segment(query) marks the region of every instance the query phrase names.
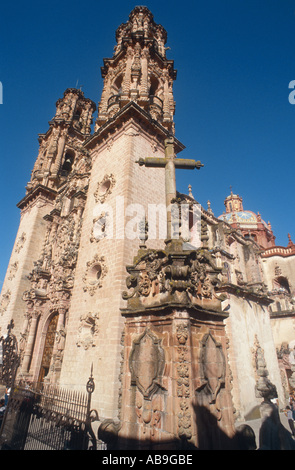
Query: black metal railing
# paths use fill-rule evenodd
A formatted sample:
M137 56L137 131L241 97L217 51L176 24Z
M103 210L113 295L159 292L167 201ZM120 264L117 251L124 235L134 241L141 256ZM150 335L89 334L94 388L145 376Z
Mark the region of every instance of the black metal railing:
M92 428L92 422L98 419L97 411L91 409L91 399L95 386L92 374L92 370L86 386L86 392L65 389L53 384L19 382L15 380L19 362L18 347L16 337L11 333L13 322L8 325L8 336L0 338L1 349L0 374L0 383L11 390L4 414L0 423L0 449L15 450L87 450L106 449L106 445L97 439Z
M150 105L152 105L157 106L162 112L163 106L163 100L158 97L159 96L154 95L150 95Z
M94 450L105 447L98 442L92 429L91 423L98 418L97 413L90 408L92 390L86 393L63 389L55 385L33 384L28 385L16 384L10 395L5 422L1 429L0 444L1 449L20 450Z
M120 95L118 94L114 95L112 95L108 100L108 109L112 106L118 104L120 100Z

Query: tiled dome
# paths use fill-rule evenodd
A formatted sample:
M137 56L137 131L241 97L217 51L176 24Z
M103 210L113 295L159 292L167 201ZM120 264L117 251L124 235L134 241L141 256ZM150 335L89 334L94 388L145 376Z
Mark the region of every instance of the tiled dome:
M251 211L235 211L233 212L225 213L218 217L220 219L230 224L235 223L237 223L243 225L257 225L258 222L264 224L267 228L267 224L260 217L260 216Z

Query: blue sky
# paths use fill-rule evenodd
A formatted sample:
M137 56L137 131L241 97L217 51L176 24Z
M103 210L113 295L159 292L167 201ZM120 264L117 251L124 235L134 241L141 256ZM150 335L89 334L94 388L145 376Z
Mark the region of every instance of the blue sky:
M205 207L209 198L215 216L220 215L224 209L224 200L231 188L243 197L244 209L260 212L263 219L271 222L277 244L287 246L289 232L295 242L294 196L295 108L289 101L289 82L295 79L295 0L195 0L171 1L154 0L143 3L152 11L155 21L163 25L168 32L167 57L174 60L178 75L174 85L176 137L187 147L179 157L200 159L206 166L198 172L177 171L177 189L187 194L187 186L191 183L194 198ZM9 2L1 5L0 46L0 80L3 86L3 102L0 106L1 137L0 142L1 167L0 180L2 222L0 236L0 288L3 282L19 223L19 209L15 206L25 194L25 187L38 152L38 134L47 132L49 120L55 115L55 104L66 88L83 85L84 95L99 103L102 87L100 71L104 57L112 57L115 41L115 30L123 22L127 22L129 13L139 3L127 1L108 2L97 0L52 0L48 3L30 0Z

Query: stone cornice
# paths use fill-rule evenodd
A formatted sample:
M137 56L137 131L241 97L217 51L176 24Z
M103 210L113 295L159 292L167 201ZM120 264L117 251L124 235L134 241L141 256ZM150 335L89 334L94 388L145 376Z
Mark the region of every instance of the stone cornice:
M122 308L120 309L122 316L130 318L134 316L136 319L139 316L146 316L150 315L157 316L165 316L169 317L175 310L185 310L189 312L190 317L194 318L196 317L203 316L207 320L212 320L213 322L214 317L222 321L229 316L229 313L221 311L205 308L199 305L195 305L191 303L184 304L175 302L168 302L158 305L148 306L144 307L132 308Z
M111 118L105 123L91 136L85 141L83 145L89 150L93 148L101 138L105 138L107 134L112 133L117 126L121 123L125 122L129 119L132 118L136 120L140 120L145 126L150 128L155 134L155 132L162 136L163 140L170 136L170 132L166 129L160 124L151 117L145 110L132 101L127 104ZM178 153L186 147L182 143L175 138L175 153Z
M217 288L217 292L221 293L225 293L232 294L238 297L239 297L258 303L268 306L272 303L273 303L273 300L266 295L262 294L256 293L244 287L228 283L229 284L225 284L221 285Z
M58 193L56 191L50 188L46 187L42 185L38 185L32 189L17 205L18 208L22 210L35 200L37 197L41 195L47 199L51 201L53 201Z

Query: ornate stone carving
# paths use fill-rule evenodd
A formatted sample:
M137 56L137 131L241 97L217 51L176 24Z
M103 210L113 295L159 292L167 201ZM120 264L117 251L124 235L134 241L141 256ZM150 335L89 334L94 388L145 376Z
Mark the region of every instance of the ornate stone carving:
M189 332L189 327L188 323L182 322L176 326L177 352L177 359L178 359L176 367L177 373L177 396L179 399L178 424L178 436L182 439L190 439L192 436L192 431L191 414L189 406L190 392L190 371L188 357L188 350L187 343Z
M144 303L144 307L156 304L174 301L181 304L197 304L214 309L220 309L221 300L216 290L220 283L219 276L221 272L221 268L217 268L211 255L207 250L200 249L195 251L179 251L172 252L166 251L144 250L140 250L133 266L128 266L127 269L129 276L126 281L127 286L130 292L123 292L123 298L128 301L128 306L137 308L140 303ZM141 300L146 297L148 300Z
M66 337L66 329L62 326L56 333L55 341L56 347L55 353L53 356L53 358L50 370L53 372L59 372L61 369L63 358L65 345Z
M116 181L112 173L108 175L105 175L103 179L98 183L97 188L94 194L94 195L96 202L98 202L103 203L106 199L109 194L111 194L112 191Z
M107 212L102 212L99 216L93 219L93 223L91 237L90 239L91 243L99 241L107 236L109 228L109 213Z
M6 387L13 387L15 378L15 375L19 365L19 359L18 345L16 336L12 334L12 330L14 327L14 323L12 319L7 327L8 332L5 338L0 336L1 350L1 383L6 385Z
M26 239L26 234L24 231L21 236L19 238L16 244L15 251L17 253L19 253L22 249L25 243Z
M105 59L105 64L102 70L104 85L96 123L95 131L128 103L135 102L152 116L151 117L173 132L174 128L173 119L175 104L173 98L172 84L176 77L172 61L167 61L165 44L167 39L167 34L164 28L154 22L152 13L146 7L138 6L131 12L128 22L119 26L116 35L117 44L114 53L115 59Z
M15 276L18 269L18 265L19 265L18 261L15 262L11 265L8 277L8 280L13 280Z
M108 270L105 263L105 258L102 256L101 258L97 253L91 261L87 262L87 269L85 274L83 278L84 285L84 291L89 293L91 296L94 295L95 291L102 286L102 281L106 275Z
M262 398L266 401L269 401L274 398L278 397L276 386L269 381L268 377L269 373L268 372L264 356L264 352L260 345L257 335L255 335L255 339L253 351L254 358L256 371L258 378L255 388L255 394L257 398Z
M2 316L7 309L10 302L11 296L11 292L9 289L4 293L3 292L2 297L0 303L0 313Z
M75 344L79 347L83 347L86 350L92 347L96 347L96 339L99 330L98 326L99 314L97 313L92 313L90 312L80 316L80 325L78 329L79 333L78 340Z
M47 222L47 230L45 234L43 249L40 258L34 262L34 267L28 278L31 282L31 288L23 294L23 299L27 305L27 325L31 323L32 316L37 309L40 320L36 325L34 336L36 344L44 344L39 340L42 333L42 325L49 314L56 312L67 312L70 305L71 292L74 284L75 273L81 230L82 213L85 202L85 192L80 185L80 179L72 176L63 187L56 200L55 208L44 218ZM60 313L64 318L60 323L54 339L55 343L50 366L50 371L46 379L53 383L57 381L61 370L65 339L67 331L67 319L65 313ZM27 369L33 349L29 348L30 336L26 327L21 334L21 343L24 373L28 373ZM42 349L36 353L43 355Z
M155 436L156 429L159 429L161 425L162 413L161 411L163 406L161 396L157 395L151 400L147 400L142 397L138 397L136 404L136 413L138 418L138 422L142 424L143 428L143 435L147 435L146 438L149 439L153 439ZM149 432L149 435L146 434Z
M161 340L147 328L146 328L143 334L133 342L132 350L130 354L129 363L131 374L131 384L136 386L146 400L150 400L153 395L162 387L162 376L165 362L164 351L161 346Z
M218 393L225 383L225 370L226 372L225 359L221 344L217 342L210 332L204 336L201 343L200 360L200 385L199 389L205 390L207 397L209 397L209 404L216 403Z

